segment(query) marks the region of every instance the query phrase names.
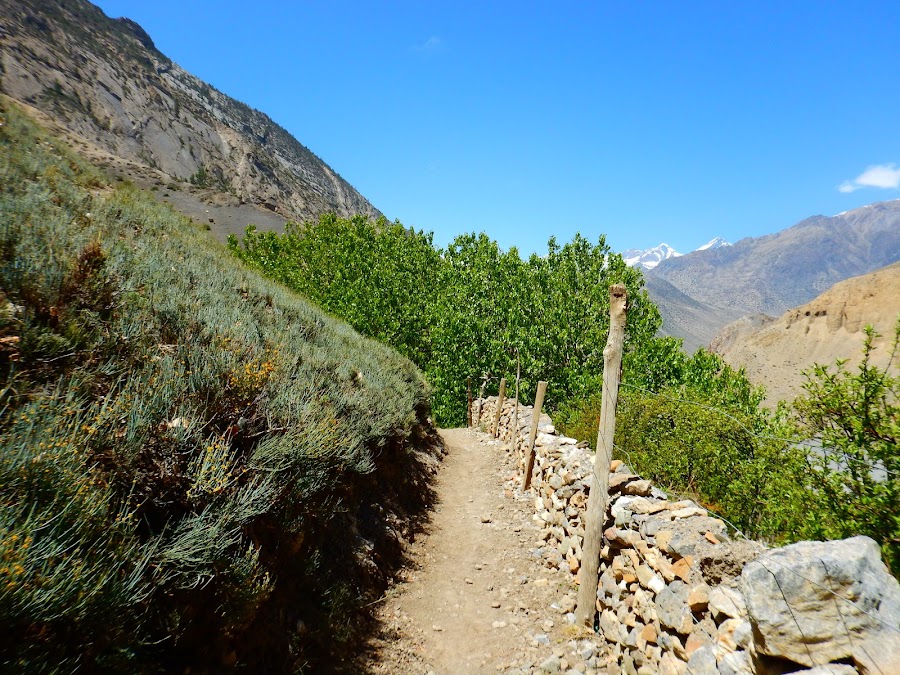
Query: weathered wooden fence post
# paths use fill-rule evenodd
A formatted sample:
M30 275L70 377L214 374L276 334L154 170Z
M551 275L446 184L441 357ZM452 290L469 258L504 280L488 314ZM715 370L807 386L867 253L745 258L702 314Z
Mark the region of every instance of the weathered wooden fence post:
M496 438L499 434L499 422L505 397L506 385L506 378L501 378L495 414L492 429L492 437Z
M467 377L467 426L472 428L472 402L471 377Z
M602 534L608 500L609 475L615 429L615 415L621 367L626 317L627 292L623 284L617 284L610 287L610 325L607 343L604 349L604 364L601 411L592 480L587 507L584 543L580 570L576 612L576 624L592 628L596 609L596 601L599 578L599 560L602 541Z
M515 407L513 417L513 422L512 427L513 431L511 443L512 451L516 458L517 463L519 461L518 448L517 449L518 427L519 393L520 375L520 361L517 348L517 367L515 389Z
M536 437L544 399L547 387L547 381L539 381L533 409L533 418L526 452L527 456L525 464L525 473L524 477L523 490L530 486L535 458L535 447Z

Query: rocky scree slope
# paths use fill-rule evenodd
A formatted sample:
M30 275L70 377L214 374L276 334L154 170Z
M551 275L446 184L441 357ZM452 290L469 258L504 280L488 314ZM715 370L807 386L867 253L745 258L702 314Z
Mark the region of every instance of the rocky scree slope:
M810 302L790 310L777 319L763 315L746 316L726 326L710 344L710 349L735 368L744 367L750 380L766 387L770 401L792 399L802 393L802 379L798 374L817 363L831 364L838 359L847 359L850 369L858 364L862 351L865 325L872 325L881 336L875 340L871 364L883 370L890 360L894 325L900 315L900 262L871 273L842 281Z
M802 542L772 551L729 530L723 521L691 500L675 501L616 459L611 466L609 503L604 528L596 606L598 617L589 641L572 640L572 660L586 647L581 673L604 669L609 674L722 675L789 673L812 675L900 672L900 586L881 561L878 545L866 536L831 542ZM542 528L533 552L551 569L575 578L581 566L587 504L594 456L583 441L558 435L550 417L541 414L531 490L534 500L534 521ZM498 434L522 467L535 409L506 400L499 414ZM473 420L483 428L491 429L497 413L496 396L474 402ZM511 672L543 673L560 672L559 659L549 659L538 667ZM522 489L522 469L509 487Z
M382 214L329 166L266 115L230 97L184 70L156 48L151 38L137 23L127 19L111 19L87 0L0 0L0 91L49 114L60 124L58 129L89 142L136 165L155 169L167 176L233 194L240 203L253 204L291 219L308 220L330 211L346 216L360 213L375 217Z
M778 233L756 238L746 238L730 246L698 251L665 260L644 275L663 279L691 298L714 307L726 307L743 314L763 313L775 316L811 300L839 281L870 272L900 260L900 200L872 204L831 217L814 216ZM723 313L714 331L733 320L733 316Z

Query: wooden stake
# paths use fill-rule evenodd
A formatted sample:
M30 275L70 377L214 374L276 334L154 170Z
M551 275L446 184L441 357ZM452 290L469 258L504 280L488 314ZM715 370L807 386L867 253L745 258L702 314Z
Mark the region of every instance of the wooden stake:
M492 437L496 438L499 434L499 421L501 414L503 404L505 399L506 383L506 378L501 378L496 410L492 430Z
M517 368L515 388L515 406L513 418L513 430L511 444L512 452L516 457L516 461L519 461L517 442L518 436L518 420L519 398L520 370L520 361L517 348Z
M604 364L601 411L592 482L587 507L584 543L579 578L576 613L576 624L593 628L599 575L599 560L602 541L602 533L608 500L609 474L615 429L615 414L620 377L626 317L627 292L624 285L617 284L610 287L610 326L608 340L604 350Z
M467 426L472 428L472 402L471 377L467 377Z
M547 387L547 381L539 381L533 411L533 419L529 437L525 470L523 489L527 489L530 486L535 458L535 447L536 437L544 399Z

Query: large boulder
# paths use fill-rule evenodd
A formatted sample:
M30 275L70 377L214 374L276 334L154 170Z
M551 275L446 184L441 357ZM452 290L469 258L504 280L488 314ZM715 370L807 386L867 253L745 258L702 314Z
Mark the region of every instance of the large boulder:
M753 628L755 648L758 653L789 660L810 667L851 658L862 672L900 673L900 584L891 576L882 562L878 545L869 537L856 537L845 540L829 542L803 542L768 552L746 565L741 576L741 586Z

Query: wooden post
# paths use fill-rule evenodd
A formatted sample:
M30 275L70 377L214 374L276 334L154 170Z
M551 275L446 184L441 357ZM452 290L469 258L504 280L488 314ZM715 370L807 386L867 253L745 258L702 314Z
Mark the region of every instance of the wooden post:
M535 449L536 436L547 386L547 381L539 381L533 411L533 419L528 442L527 455L527 459L525 463L525 473L524 477L523 490L530 486L535 458Z
M467 377L467 426L472 428L472 402L471 377Z
M486 390L490 377L487 373L482 373L482 382L480 388L478 398L479 400L478 417L477 421L473 419L474 424L480 426L484 411L484 406Z
M620 376L626 318L627 291L623 285L617 284L610 287L610 326L608 340L604 350L604 365L600 419L592 482L587 506L584 543L579 578L576 613L576 625L583 625L592 629L596 608L596 601L599 578L599 560L602 543L602 534L608 500L609 474L615 429L615 414Z
M499 434L499 421L501 414L502 408L505 398L506 382L506 378L501 378L496 410L495 413L492 429L492 437L496 438Z
M518 431L518 420L519 398L520 370L520 361L517 348L517 367L515 389L515 406L513 418L513 431L511 443L512 451L516 458L518 464L519 458L517 445Z

